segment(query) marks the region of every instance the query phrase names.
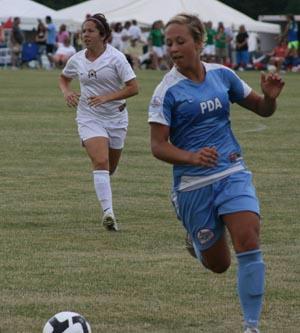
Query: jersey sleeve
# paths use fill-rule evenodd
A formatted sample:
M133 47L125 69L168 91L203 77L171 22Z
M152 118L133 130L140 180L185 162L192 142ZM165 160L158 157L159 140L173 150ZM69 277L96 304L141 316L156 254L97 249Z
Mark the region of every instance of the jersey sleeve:
M67 62L66 65L62 71L62 74L67 77L73 79L77 78L78 76L78 66L76 64L76 59L73 55Z
M229 69L226 69L225 74L226 81L228 82L229 90L228 90L230 102L233 103L240 101L244 99L250 94L252 90L250 86L244 81L233 71Z
M150 104L148 110L148 122L151 123L157 123L171 127L171 112L173 103L173 99L171 93L168 92L163 85L163 83L161 83L156 89L151 99Z
M123 55L119 55L119 57L116 63L116 69L119 76L122 82L127 82L135 78L136 78L136 76L131 66L124 55L122 54Z

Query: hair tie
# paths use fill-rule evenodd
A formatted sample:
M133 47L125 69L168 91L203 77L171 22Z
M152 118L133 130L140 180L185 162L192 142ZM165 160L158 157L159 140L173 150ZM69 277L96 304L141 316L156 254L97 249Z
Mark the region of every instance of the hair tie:
M86 19L83 24L87 22L87 21L91 21L91 20L96 22L99 23L99 24L104 31L105 33L106 31L106 30L102 22L98 19L93 17L90 17Z

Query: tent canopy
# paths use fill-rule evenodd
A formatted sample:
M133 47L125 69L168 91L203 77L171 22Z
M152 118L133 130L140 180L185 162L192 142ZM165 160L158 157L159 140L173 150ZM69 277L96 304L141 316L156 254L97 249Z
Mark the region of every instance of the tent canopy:
M35 2L31 0L0 0L0 6L1 10L0 12L0 16L8 18L17 16L23 18L31 18L33 17L38 18L43 18L48 15L53 15L57 12L52 9L41 4Z
M127 7L136 2L136 0L116 0L112 1L102 0L89 0L57 11L55 17L61 19L73 19L81 23L85 20L87 14L105 13L112 11L116 11L121 10Z
M166 23L170 18L179 13L185 12L198 15L202 21L212 21L214 26L217 26L218 22L223 22L225 26L232 26L236 31L241 24L245 24L247 31L257 32L261 32L277 34L280 32L280 26L276 24L271 24L257 21L242 13L216 0L125 0L116 0L112 1L102 0L90 0L58 11L56 15L57 18L73 19L79 22L83 22L85 18L86 14L94 14L99 12L104 13L107 18L110 22L123 21L135 19L141 24L150 26L155 20L161 20Z

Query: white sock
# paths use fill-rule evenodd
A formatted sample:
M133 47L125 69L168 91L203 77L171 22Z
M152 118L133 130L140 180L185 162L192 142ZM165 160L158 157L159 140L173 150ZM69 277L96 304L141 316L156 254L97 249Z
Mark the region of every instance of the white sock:
M101 205L103 212L108 212L113 213L112 202L112 194L110 182L110 178L109 171L105 170L94 170L93 173L94 184L97 197Z

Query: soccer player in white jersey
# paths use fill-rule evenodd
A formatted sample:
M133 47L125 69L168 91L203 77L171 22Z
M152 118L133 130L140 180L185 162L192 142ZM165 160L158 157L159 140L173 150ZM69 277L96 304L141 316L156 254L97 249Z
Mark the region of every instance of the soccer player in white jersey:
M166 24L166 39L167 51L174 64L173 68L163 79L154 92L149 108L149 121L151 128L151 146L153 155L160 160L173 164L173 193L172 197L176 212L192 240L195 253L204 266L215 273L223 273L228 269L231 260L230 253L224 231L225 226L229 231L238 262L238 276L237 287L244 318L244 332L259 332L258 327L264 292L265 266L259 244L260 220L259 205L252 182L252 177L243 160L241 149L231 129L229 116L231 103L235 102L247 109L263 117L271 116L276 108L276 100L285 84L277 74L261 75L262 96L255 92L231 70L222 65L205 63L200 60L200 54L203 48L205 31L201 22L195 15L179 14Z
M86 47L70 58L60 76L59 85L68 106L77 108L77 122L79 135L93 166L93 177L96 194L103 211L102 223L109 230L119 230L116 221L113 209L110 176L114 173L119 161L127 132L128 118L125 99L138 93L138 87L135 74L125 57L122 53L107 43L111 33L109 26L104 15L96 14L87 18L82 27L82 37ZM80 80L80 94L72 90L71 81L76 78Z

